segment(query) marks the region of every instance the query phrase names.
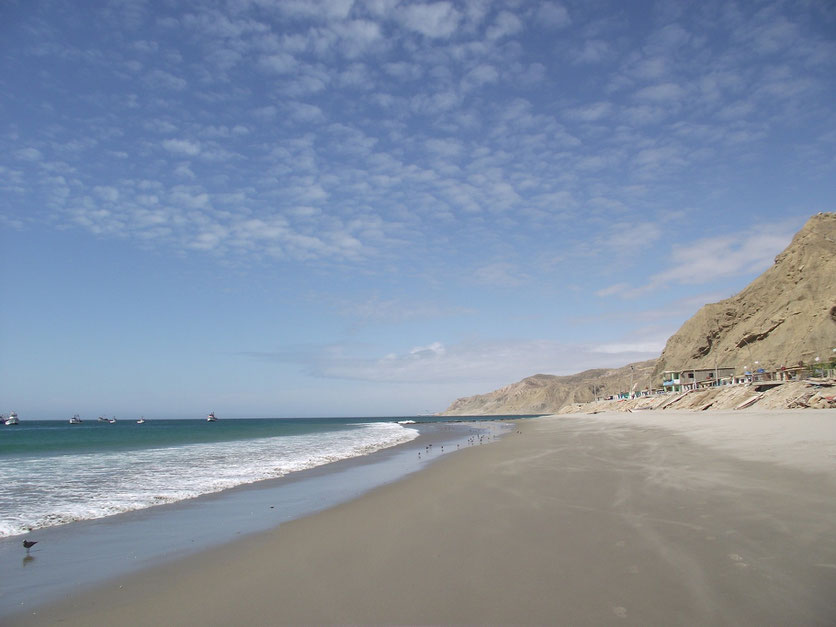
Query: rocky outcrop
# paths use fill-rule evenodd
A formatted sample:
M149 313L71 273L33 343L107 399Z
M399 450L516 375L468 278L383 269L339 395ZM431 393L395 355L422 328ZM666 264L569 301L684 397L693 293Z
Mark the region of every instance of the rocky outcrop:
M705 305L669 339L660 358L615 369L596 369L569 376L536 375L493 392L456 400L443 415L508 415L552 413L572 405L576 407L602 397L630 390L631 374L635 390L658 387L662 371L695 368L733 367L741 374L745 368L773 370L803 363L812 364L817 356L825 363L836 357L832 352L836 345L836 213L819 213L810 219L769 269L738 294L721 302ZM733 392L727 392L730 403L738 401ZM705 404L700 397L700 409Z
M650 386L652 373L657 360L649 360L614 369L595 369L568 376L536 375L489 393L460 399L454 402L442 415L513 415L554 413L564 406L573 403L584 403L629 389L632 383L634 390L643 390Z
M716 410L747 410L760 411L764 409L795 409L808 408L819 409L836 408L836 379L818 379L814 381L795 381L773 386L752 384L731 385L693 390L681 393L656 395L622 400L605 400L588 403L569 404L560 409L559 414L578 413L594 413L620 411L667 410L684 410L693 411Z
M746 367L772 370L802 362L809 364L817 357L829 362L836 343L836 213L821 213L812 217L796 235L789 246L775 258L775 263L737 295L717 303L705 305L669 339L657 364L655 377L663 371L691 368L733 367L742 372Z

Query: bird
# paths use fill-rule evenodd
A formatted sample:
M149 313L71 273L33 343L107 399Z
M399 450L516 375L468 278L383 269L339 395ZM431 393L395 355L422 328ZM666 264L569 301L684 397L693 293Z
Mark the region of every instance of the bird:
M28 553L31 547L38 543L36 542L38 541L23 540L23 545L27 552Z

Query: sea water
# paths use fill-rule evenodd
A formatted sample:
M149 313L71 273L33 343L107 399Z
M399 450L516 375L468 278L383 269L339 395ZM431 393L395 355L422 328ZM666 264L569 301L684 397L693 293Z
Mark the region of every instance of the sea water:
M425 417L225 420L212 423L193 420L150 420L141 425L128 421L112 424L90 420L74 426L65 422L21 420L20 426L0 427L0 527L5 537L0 537L0 618L88 589L105 580L230 541L327 508L416 471L447 453L488 442L512 428L501 419L518 417L467 418L465 422L449 422L448 418ZM28 554L21 545L21 538L39 541Z
M17 426L0 428L0 538L75 521L88 520L188 499L370 453L412 440L418 432L395 419L243 419L212 422L191 420L149 420L140 425L133 421L101 422L89 420L77 425L55 421L23 421Z

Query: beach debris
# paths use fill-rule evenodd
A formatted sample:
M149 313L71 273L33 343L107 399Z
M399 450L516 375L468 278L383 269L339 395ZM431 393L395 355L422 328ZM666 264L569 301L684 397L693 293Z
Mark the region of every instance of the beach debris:
M735 410L743 409L750 406L754 404L763 398L764 394L760 393L752 396L735 407Z

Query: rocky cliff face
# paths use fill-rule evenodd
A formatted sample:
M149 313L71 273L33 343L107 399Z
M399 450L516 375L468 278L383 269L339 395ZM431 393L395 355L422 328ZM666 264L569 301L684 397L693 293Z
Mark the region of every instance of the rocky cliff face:
M556 413L561 407L574 403L586 403L599 397L629 390L632 381L635 390L644 389L650 385L652 373L656 364L656 359L628 365L615 369L595 369L572 375L560 376L538 374L490 393L458 399L442 415L506 415Z
M615 369L596 369L569 376L536 375L490 393L456 400L443 415L484 415L553 413L572 403L585 403L601 396L628 391L632 374L636 390L659 386L662 371L692 368L735 367L741 374L745 367L774 369L803 362L809 364L818 356L824 362L836 357L832 352L836 345L836 213L821 213L812 217L783 252L776 257L774 265L733 298L703 307L669 339L660 358Z
M742 372L745 367L775 369L804 362L810 364L817 356L825 362L833 358L832 350L836 345L836 213L821 213L812 217L796 235L787 249L777 256L773 265L741 292L726 300L704 306L669 339L656 367L655 376L663 371L688 368L733 367Z

